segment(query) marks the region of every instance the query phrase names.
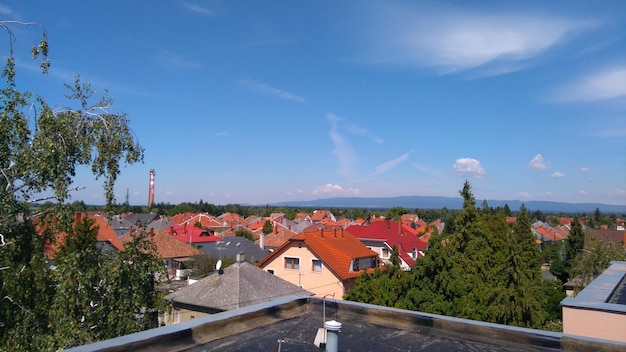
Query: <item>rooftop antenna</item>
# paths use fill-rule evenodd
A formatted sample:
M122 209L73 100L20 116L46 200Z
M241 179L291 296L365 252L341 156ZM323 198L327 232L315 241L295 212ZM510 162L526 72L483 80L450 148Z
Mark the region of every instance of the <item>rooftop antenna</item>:
M216 264L216 270L218 273L218 275L222 275L223 274L223 270L221 268L222 264L222 260L220 259L219 259Z

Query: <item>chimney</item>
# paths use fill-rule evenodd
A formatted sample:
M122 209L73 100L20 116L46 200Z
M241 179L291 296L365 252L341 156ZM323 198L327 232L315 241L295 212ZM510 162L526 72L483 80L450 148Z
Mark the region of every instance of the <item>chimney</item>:
M150 173L149 193L148 206L148 208L151 208L154 202L154 190L155 174L155 170L151 168Z
M129 227L129 233L132 234L133 232L133 227L131 224Z
M187 223L186 221L183 225L183 234L186 234L187 230Z
M264 249L264 240L265 234L261 233L260 235L259 244L260 248L263 249Z
M171 235L175 234L174 233L173 226L170 226L169 229L170 236Z
M149 231L149 236L152 237L154 236L154 228L150 228Z
M278 232L278 227L276 224L274 227L274 233L277 234Z
M333 235L336 239L337 235L337 228L335 228L337 227L333 228Z
M322 239L324 237L323 228L320 228L320 235Z
M81 222L82 218L82 213L80 212L75 212L74 215L74 226L78 225Z
M241 263L245 262L245 254L244 252L240 252L236 254L236 261L237 263Z
M326 346L326 352L338 352L339 341L339 337L338 335L341 330L342 324L334 320L324 322L324 327L327 331Z

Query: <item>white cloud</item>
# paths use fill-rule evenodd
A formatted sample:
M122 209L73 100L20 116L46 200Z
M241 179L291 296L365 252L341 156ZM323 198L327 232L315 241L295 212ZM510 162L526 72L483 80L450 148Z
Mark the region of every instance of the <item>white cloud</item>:
M381 11L385 16L378 32L383 33L377 38L368 38L378 40L377 62L405 63L438 68L444 73L458 72L472 69L486 65L490 75L503 74L519 70L528 65L528 61L541 55L551 48L563 42L578 31L590 27L590 23L551 16L544 16L532 14L497 12L476 12L458 8L432 5L427 8L406 6L393 9L387 7Z
M588 192L584 190L579 190L577 193L580 195L588 195Z
M220 132L218 132L214 134L214 136L219 137L228 137L232 135L228 132L222 131Z
M534 196L532 194L525 192L521 191L517 193L517 197L521 199L528 200L526 199L530 199Z
M353 188L343 188L342 186L335 184L331 184L329 183L322 186L316 187L311 193L312 195L333 197L340 196L356 196L360 194L360 190Z
M356 165L356 155L350 144L338 130L338 123L341 119L333 114L326 114L327 117L331 123L331 128L329 132L332 141L334 145L333 154L335 154L339 162L339 173L346 178L350 178L354 177L356 173L355 169Z
M453 167L454 174L470 177L478 178L482 178L485 174L485 169L481 166L479 161L475 159L471 158L461 158L457 159Z
M560 172L555 172L550 176L553 178L563 178L567 176L564 173Z
M165 193L167 196L171 196L175 193L169 190L166 190Z
M244 79L239 82L242 86L247 88L258 93L270 95L281 99L304 103L306 100L302 97L290 92L284 91L280 89L264 83L259 81L248 79Z
M579 170L583 173L587 173L589 172L589 168L585 167L583 167Z
M598 72L579 79L567 85L560 87L552 98L556 101L571 102L590 102L618 98L626 98L626 67L617 67Z
M215 17L217 14L213 11L200 5L186 2L182 2L182 5L187 9L193 12L209 17Z
M548 169L552 166L550 166L550 162L545 162L543 157L541 154L537 154L530 162L528 165L528 169L544 170Z
M396 158L383 163L377 166L376 171L374 175L385 173L391 170L397 166L398 165L407 160L412 152L413 151L410 151Z

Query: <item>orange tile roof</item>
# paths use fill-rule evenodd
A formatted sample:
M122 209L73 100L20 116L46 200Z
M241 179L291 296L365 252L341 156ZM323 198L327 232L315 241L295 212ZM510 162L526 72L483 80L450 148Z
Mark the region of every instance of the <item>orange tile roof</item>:
M313 214L311 219L314 221L320 221L327 217L330 212L329 210L315 210Z
M212 216L207 214L201 213L193 216L178 223L180 225L186 224L194 226L198 222L200 222L201 226L205 228L212 227L220 227L224 224Z
M264 247L271 247L275 248L280 246L296 235L297 234L284 226L280 224L275 223L273 232L264 236ZM258 244L260 243L260 239L254 242Z
M352 271L350 266L352 259L359 258L371 258L375 260L379 255L363 245L355 236L348 232L340 229L334 229L332 230L321 230L318 232L304 232L294 236L273 252L259 262L257 266L261 267L271 259L281 254L284 249L291 243L296 242L303 242L308 249L319 258L323 260L324 264L342 281L358 276L362 270L358 271Z
M205 254L201 251L178 239L166 232L158 231L157 232L149 234L149 238L156 245L157 255L162 259L171 259L188 257L204 255ZM135 234L127 234L120 238L123 243L130 242Z
M94 216L87 217L94 220L94 226L98 226L98 232L96 238L98 242L108 242L111 246L119 251L124 249L122 242L108 222L101 216L98 215ZM62 232L57 235L54 243L50 243L46 244L44 251L46 257L50 259L55 259L60 247L64 242L68 233ZM82 220L81 219L83 215L79 213L75 213L75 223Z

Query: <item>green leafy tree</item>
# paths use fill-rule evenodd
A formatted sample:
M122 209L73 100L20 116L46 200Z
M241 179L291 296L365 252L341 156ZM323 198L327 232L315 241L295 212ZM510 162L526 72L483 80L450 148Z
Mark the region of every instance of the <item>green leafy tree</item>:
M262 233L265 235L272 233L273 229L271 222L268 220L266 220L264 224L262 229Z
M470 188L470 184L466 181L460 193L464 202L462 211L455 216L454 233L432 236L425 256L419 259L413 271L412 286L407 292L404 302L406 308L428 312L497 323L528 327L541 327L545 318L541 288L541 280L538 254L530 228L530 222L524 208L519 217L516 227L510 229L503 211L495 211L485 205L480 212L475 205L475 200Z
M586 239L584 248L573 260L569 261L570 264L568 272L570 277L574 279L574 283L576 283L575 292L578 292L592 281L610 266L610 261L622 261L626 260L626 250L622 243L609 243L596 239L594 235L590 234Z
M585 235L582 226L578 217L574 216L571 223L571 227L568 238L566 239L567 247L566 253L567 255L566 259L569 261L574 259L577 255L581 253L584 247Z
M239 237L243 237L249 240L254 241L254 237L249 231L245 230L238 230L235 232L235 236Z
M59 233L71 231L71 212L66 204L71 192L81 190L72 185L78 166L89 166L96 178L103 178L104 197L108 207L114 203L114 185L120 171L120 164L142 162L143 149L136 140L125 114L115 110L113 102L105 92L103 97L93 101L93 89L77 77L71 86L67 84L69 103L64 106L52 108L44 98L18 88L15 78L17 74L13 49L14 34L11 27L20 25L37 26L31 23L0 21L0 28L9 34L10 51L2 73L5 83L0 89L0 233L4 239L0 252L0 350L30 351L35 350L54 350L62 347L54 336L69 336L73 325L62 327L51 320L50 299L57 296L56 289L63 289L50 268L44 253ZM48 41L44 29L42 38L32 50L33 59L41 58L40 65L45 74L50 66L48 59ZM113 295L110 307L119 304L127 313L135 311L120 303L123 295ZM50 201L50 206L37 208L34 214L29 206L35 201ZM115 320L103 325L113 327L122 315L110 314L109 318ZM117 329L115 333L127 333L132 330ZM149 308L154 306L144 301L141 306ZM40 194L50 194L46 199L40 199ZM75 264L82 264L74 257ZM65 329L63 334L56 327ZM37 229L33 221L36 217ZM140 289L136 294L144 294ZM85 337L77 333L79 339ZM84 244L76 243L77 248Z

